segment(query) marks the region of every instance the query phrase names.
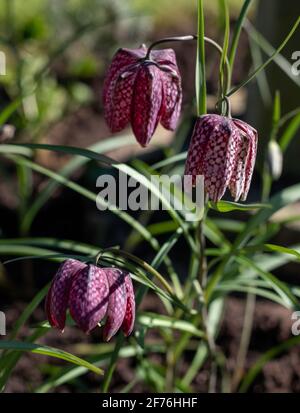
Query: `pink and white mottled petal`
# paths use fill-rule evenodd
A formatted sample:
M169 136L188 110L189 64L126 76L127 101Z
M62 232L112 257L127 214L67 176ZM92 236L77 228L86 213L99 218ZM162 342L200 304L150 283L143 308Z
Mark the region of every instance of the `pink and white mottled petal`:
M47 295L46 300L46 312L48 317L49 323L53 326L58 328L63 331L64 327L65 327L66 313L68 307L70 290L72 282L77 273L87 265L77 260L72 259L68 259L62 263L57 272L53 280L50 288Z
M112 98L111 105L107 108L106 115L106 119L109 126L112 132L118 132L125 128L130 121L131 107L133 91L134 84L136 76L136 72L132 71L134 72L125 73L123 78L121 73L115 83L115 86L112 94Z
M204 175L204 157L206 150L210 137L213 132L215 126L222 118L218 115L204 115L197 119L195 124L191 140L189 147L187 159L185 165L185 175L190 175L192 178L192 184L195 185L197 175Z
M109 286L105 271L93 265L88 265L76 275L71 285L69 302L70 314L74 320L83 331L87 333L94 329L97 325L105 316L108 308L109 292Z
M204 167L203 169L205 189L211 199L215 202L219 201L224 194L227 186L229 184L234 163L234 141L232 138L232 126L230 120L223 118L219 123L215 125L206 148L206 151L204 157Z
M166 129L171 130L175 130L177 125L180 114L182 101L182 94L181 79L178 77L173 77L170 73L162 73L163 89L163 101L161 119L161 123Z
M111 109L113 93L115 86L115 84L121 72L128 68L137 63L139 59L145 56L146 52L146 48L142 46L138 49L119 49L113 58L112 62L107 71L104 82L102 96L103 103L104 109L104 115L110 127L111 117Z
M239 200L243 191L245 183L245 177L246 163L248 152L248 139L243 136L239 134L236 139L237 139L238 149L235 166L229 185L229 189L233 198L234 198L236 203Z
M135 81L134 92L131 110L131 122L133 131L137 140L141 146L147 146L155 131L160 118L162 102L162 83L160 70L155 66L150 64L141 66L138 73Z
M245 201L247 197L250 187L253 174L255 165L257 150L257 134L255 134L252 140L250 137L249 148L249 152L248 157L246 162L245 179L245 183L241 197L242 200Z
M245 183L242 195L241 194L241 198L244 202L246 200L250 187L253 174L255 165L257 150L257 133L256 131L249 135L250 139L249 144L249 152L248 157L246 163L245 179Z
M177 69L178 71L176 59L176 55L173 49L161 49L159 50L152 50L151 53L151 58L156 62L161 65L162 64L169 64L173 67L175 66Z
M146 46L142 44L139 48L135 49L123 48L122 50L130 55L136 60L137 60L141 59L145 57L147 52L147 48Z
M179 79L179 83L181 83L181 77L179 69L177 63L176 59L176 55L173 49L163 49L159 50L153 50L151 53L151 57L159 66L161 70L170 75L172 75L178 78Z
M106 74L103 86L103 99L104 109L111 100L112 84L113 80L115 80L121 70L135 63L136 62L136 58L126 50L122 49L119 49L114 56Z
M126 337L130 335L132 332L134 326L135 318L135 298L133 286L131 278L129 273L126 273L125 278L125 284L126 288L127 298L126 310L122 325L122 329Z
M104 268L109 284L109 299L107 313L107 317L103 332L103 337L105 341L109 341L111 337L115 335L120 328L123 322L125 316L127 301L127 296L125 280L125 272L115 268Z
M256 130L246 123L242 121L237 119L232 120L239 129L241 134L247 137L248 143L248 147L247 156L245 162L245 180L243 190L240 198L244 201L246 200L250 187L253 173L255 164L257 151L258 135Z

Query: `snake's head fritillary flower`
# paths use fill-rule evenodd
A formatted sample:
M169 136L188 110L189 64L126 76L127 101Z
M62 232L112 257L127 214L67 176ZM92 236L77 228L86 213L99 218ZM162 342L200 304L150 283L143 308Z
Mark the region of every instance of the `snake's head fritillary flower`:
M47 317L51 326L64 330L67 309L69 309L72 317L76 323L84 332L88 333L93 329L106 317L104 329L104 338L107 342L121 328L127 337L132 331L135 319L135 299L133 287L130 275L128 272L115 268L100 268L96 266L84 264L77 260L69 259L62 264L54 278L46 298L46 309Z
M181 78L173 49L152 50L147 57L147 47L142 46L138 49L120 49L115 55L109 68L104 82L103 93L104 116L112 132L119 132L131 123L132 129L137 140L142 146L146 146L152 137L159 122L168 130L175 130L181 110L182 97Z
M219 201L223 196L228 187L236 202L240 199L245 200L247 196L250 186L255 163L257 147L257 134L256 130L246 123L237 119L233 119L214 114L200 116L196 122L193 133L188 153L185 170L185 175L191 175L193 184L195 184L197 175L203 175L205 191L211 200L215 202Z

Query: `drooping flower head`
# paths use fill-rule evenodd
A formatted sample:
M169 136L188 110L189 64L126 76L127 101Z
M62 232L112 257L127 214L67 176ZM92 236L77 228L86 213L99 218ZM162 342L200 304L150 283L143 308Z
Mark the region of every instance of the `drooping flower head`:
M215 202L219 201L223 196L228 187L236 202L240 199L245 200L247 196L250 186L255 163L257 147L257 131L249 125L243 121L214 114L200 116L196 122L193 133L188 153L185 170L185 175L191 175L193 184L195 184L197 175L203 175L205 191L209 198Z
M104 338L107 342L121 328L126 336L130 335L134 326L135 316L135 298L131 278L129 273L120 269L114 268L102 268L92 265L87 265L76 260L69 259L62 263L53 280L46 298L46 309L47 317L51 326L56 327L63 331L65 326L66 314L68 308L72 317L77 324L84 332L88 333L93 329L106 317L104 329Z
M144 45L137 49L120 49L115 55L109 68L104 82L103 93L104 116L112 132L119 132L131 123L132 129L137 140L142 146L146 146L152 137L159 122L168 130L175 130L180 113L182 98L181 78L173 49L152 50L147 57L147 49Z

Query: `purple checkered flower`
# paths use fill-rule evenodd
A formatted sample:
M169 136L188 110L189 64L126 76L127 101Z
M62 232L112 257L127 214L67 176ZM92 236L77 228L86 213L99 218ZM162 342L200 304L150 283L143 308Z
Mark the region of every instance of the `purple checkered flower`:
M47 317L51 326L56 327L63 331L65 325L67 308L69 309L71 316L77 324L84 332L88 333L93 329L106 317L104 329L104 340L109 341L114 334L121 328L126 336L130 335L133 329L135 318L135 300L133 287L130 275L128 272L115 268L102 268L92 265L87 265L71 258L62 263L53 280L46 298L46 311Z
M138 49L121 49L116 53L108 70L104 84L103 93L103 101L105 118L112 132L119 132L131 123L132 129L137 140L142 146L147 146L154 133L159 122L168 130L175 130L181 110L182 97L181 78L173 49L152 50L147 57L147 47L142 46Z
M250 186L255 163L257 147L257 131L249 125L241 120L229 118L214 114L200 116L197 121L194 128L185 168L185 175L192 175L192 183L195 184L197 175L203 175L205 191L209 198L215 202L219 201L223 196L228 187L236 202L240 199L245 200L247 196Z

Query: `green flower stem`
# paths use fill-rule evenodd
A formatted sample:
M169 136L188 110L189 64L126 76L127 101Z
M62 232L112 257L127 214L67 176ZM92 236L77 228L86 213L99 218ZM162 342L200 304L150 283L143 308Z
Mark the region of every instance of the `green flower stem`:
M221 0L220 3L223 12L224 18L224 29L225 27L224 34L223 49L222 51L219 69L219 100L221 100L221 113L222 115L226 113L226 102L222 101L227 92L229 88L229 83L231 70L226 72L226 61L228 50L230 31L230 20L228 7L227 0Z
M172 42L193 41L198 40L199 36L195 35L187 35L185 36L167 37L154 42L148 47L147 52L145 59L146 59L150 58L150 54L152 50L152 49L161 44L166 43ZM204 37L204 42L205 42L213 46L220 54L222 58L223 64L226 68L226 79L229 80L231 71L230 68L230 63L228 58L226 54L223 53L223 49L219 44L209 37L205 36ZM227 84L227 91L229 87L229 84Z
M124 337L123 335L119 333L117 337L116 344L114 350L107 369L105 373L102 385L102 393L106 393L108 392L110 383L118 360L119 353L121 349L124 342Z
M231 70L229 82L229 88L230 86L232 73L237 49L242 28L244 20L246 16L248 10L251 3L251 0L245 0L243 5L238 19L234 29L231 45L229 53L229 62Z
M170 294L174 297L174 293L172 288L170 285L161 274L150 265L146 262L132 254L122 250L114 248L110 248L102 250L95 258L96 263L96 265L98 261L103 254L104 253L111 253L122 257L130 260L136 263L147 272L151 274L156 278L159 280L159 281L168 292Z
M206 105L206 82L205 59L204 34L204 17L203 0L198 0L198 25L197 23L198 31L197 48L196 71L196 93L197 111L197 115L200 116L206 113L207 110Z

